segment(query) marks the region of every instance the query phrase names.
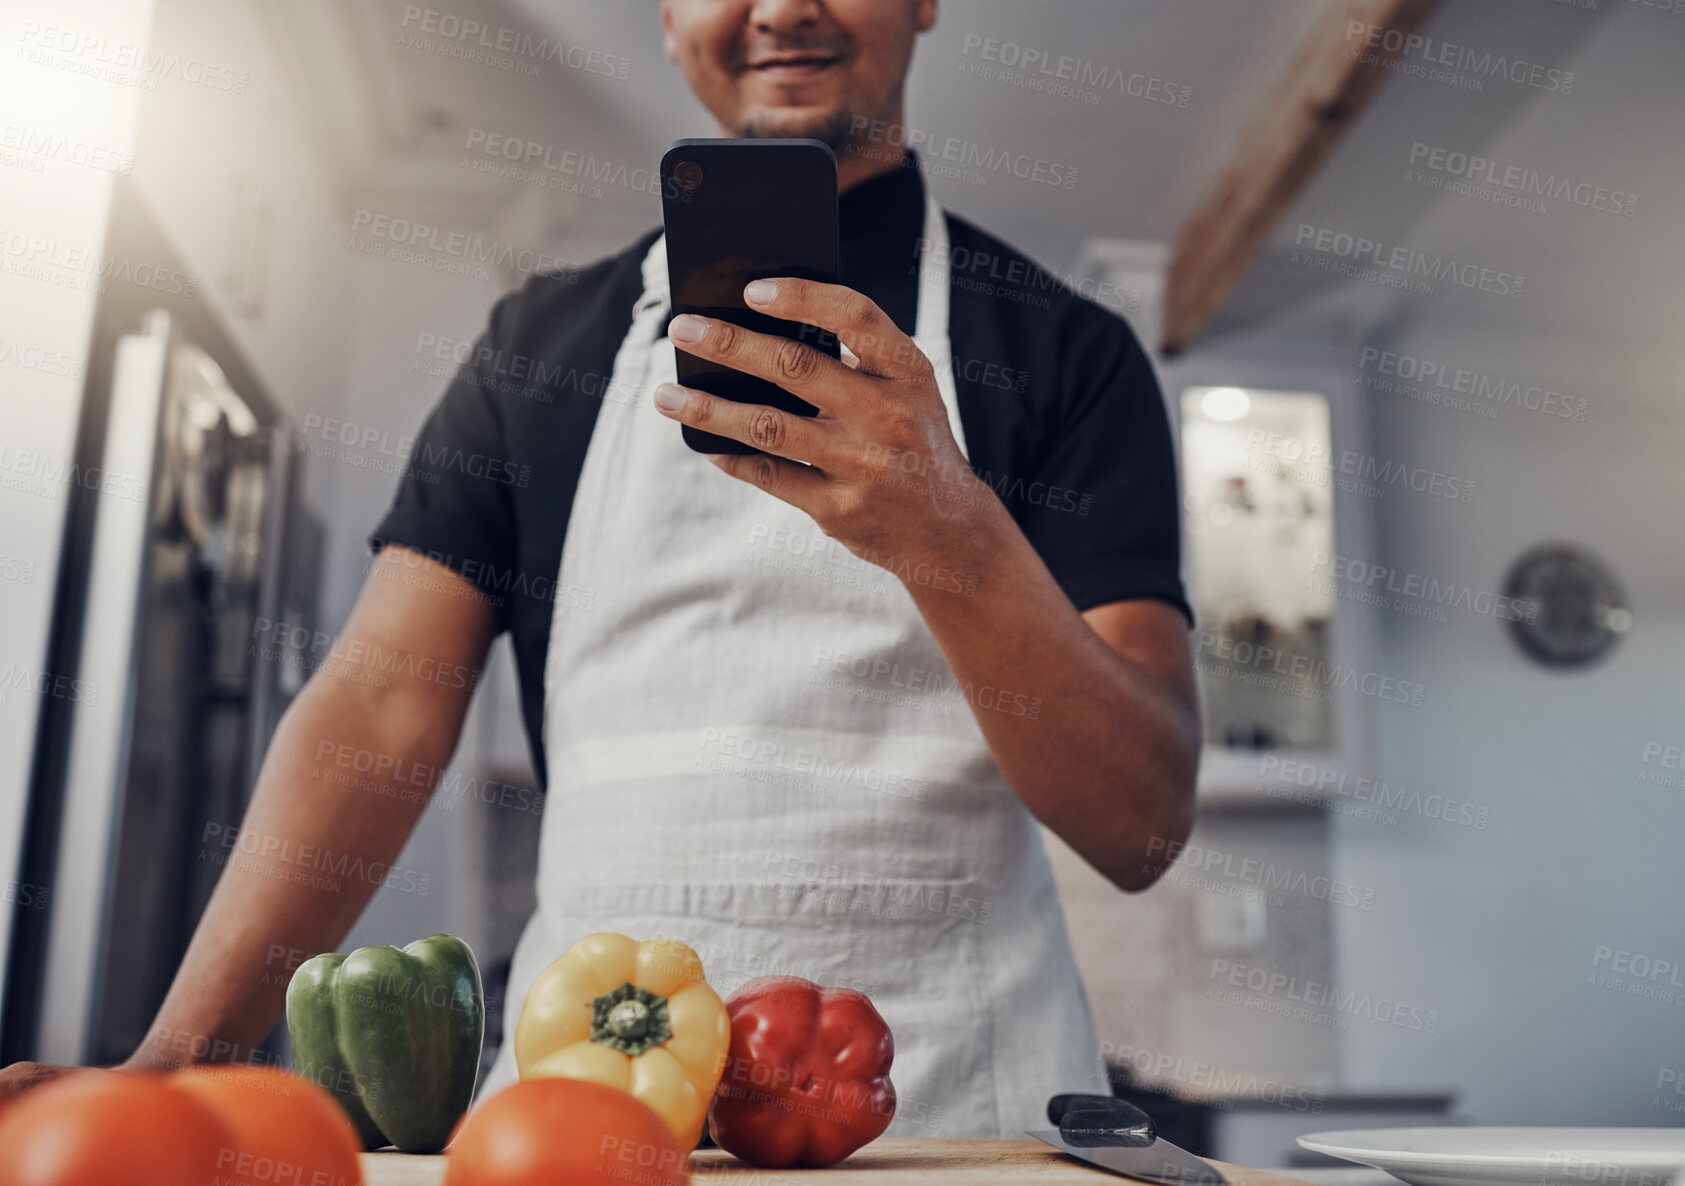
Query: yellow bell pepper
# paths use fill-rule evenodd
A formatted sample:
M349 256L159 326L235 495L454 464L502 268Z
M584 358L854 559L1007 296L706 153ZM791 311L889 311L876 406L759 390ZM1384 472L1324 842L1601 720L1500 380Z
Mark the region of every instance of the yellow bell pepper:
M729 1048L731 1022L718 994L704 981L701 960L690 946L674 940L636 941L621 934L602 932L585 937L541 972L525 998L513 1040L519 1078L562 1077L595 1081L623 1090L650 1106L689 1148L697 1142Z

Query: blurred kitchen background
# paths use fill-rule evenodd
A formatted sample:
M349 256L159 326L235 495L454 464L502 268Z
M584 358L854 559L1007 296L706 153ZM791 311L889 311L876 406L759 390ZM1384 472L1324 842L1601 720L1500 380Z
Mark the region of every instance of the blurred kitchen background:
M1117 308L1155 350L1182 453L1187 546L1209 746L1196 836L1167 878L1145 896L1122 896L1053 842L1074 940L1119 1089L1153 1098L1168 1135L1239 1162L1284 1163L1293 1133L1377 1123L1681 1124L1685 1075L1685 747L1681 444L1685 442L1685 4L1678 0L948 0L914 57L908 124L959 152L925 155L936 196ZM139 1042L213 882L270 729L350 609L410 438L501 294L533 268L597 260L659 221L658 200L634 181L673 139L716 132L662 52L654 0L7 0L0 12L0 673L0 1059L117 1060ZM500 642L452 771L399 864L416 875L378 893L347 945L461 933L494 980L530 907L537 815L508 805L533 783L506 644ZM1381 58L1363 87L1306 115L1340 134L1289 203L1249 191L1294 119L1281 105L1310 72L1395 47L1350 23L1380 11L1428 39ZM1232 291L1198 270L1224 213L1271 218ZM1068 189L977 166L990 150L1062 165ZM1037 84L1025 51L1093 67L1068 95ZM575 169L504 169L509 142L595 162Z

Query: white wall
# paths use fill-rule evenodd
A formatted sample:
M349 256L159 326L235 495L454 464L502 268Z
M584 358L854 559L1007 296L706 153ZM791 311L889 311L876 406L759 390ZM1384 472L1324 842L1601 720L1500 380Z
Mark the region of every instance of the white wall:
M325 630L342 625L361 587L369 558L366 540L392 501L403 462L392 454L414 437L446 386L450 365L434 357L439 341L471 342L484 326L502 285L446 275L402 262L358 256L354 265L355 305L344 398L326 414L353 428L358 441L371 429L379 439L367 448L342 445L341 426L311 423L304 440L322 454L312 458L320 501L328 511L321 610ZM479 950L484 870L475 866L476 814L438 801L425 812L397 862L429 877L426 895L386 886L378 891L341 948L407 942L442 930L458 934ZM475 699L456 758L445 776L446 784L506 753L524 758L512 667L502 640ZM498 749L482 742L497 718L514 725L514 737ZM423 346L423 334L438 341Z
M1390 782L1491 808L1483 831L1408 815L1384 831L1355 818L1334 820L1336 874L1379 888L1373 916L1337 919L1340 976L1347 988L1386 992L1442 1013L1437 1036L1374 1026L1351 1032L1345 1048L1346 1075L1358 1085L1456 1085L1467 1112L1481 1123L1676 1125L1678 1114L1653 1105L1659 1073L1685 1065L1685 989L1668 1004L1593 984L1599 947L1685 964L1685 897L1679 851L1685 832L1685 789L1642 781L1646 743L1679 746L1685 738L1679 710L1685 652L1685 596L1678 539L1684 489L1679 458L1685 427L1677 349L1622 349L1612 342L1505 340L1471 331L1407 334L1384 343L1410 353L1535 381L1590 401L1585 422L1507 408L1495 421L1382 396L1373 403L1377 437L1478 481L1476 503L1425 516L1417 505L1386 500L1379 506L1380 555L1400 570L1496 590L1512 558L1541 540L1586 544L1614 567L1630 595L1637 625L1612 658L1584 674L1550 674L1524 658L1497 620L1462 613L1443 623L1385 614L1384 647L1388 667L1431 688L1422 708L1384 717L1383 766Z
M474 340L487 324L492 305L504 290L502 283L447 275L402 261L353 255L350 276L353 306L341 396L323 412L338 423L308 423L304 438L323 505L335 509L329 520L322 594L324 620L342 623L361 587L368 556L365 541L391 503L405 461L397 455L406 440L413 440L448 383L455 364L436 358L436 351ZM368 445L360 444L368 432L376 434Z
M191 271L203 279L202 295L295 423L343 403L354 255L344 248L350 219L337 208L332 181L306 133L295 98L254 4L159 0L153 36L157 51L219 66L228 87L175 87L147 96L134 166L136 186ZM241 185L254 203L268 207L272 227L266 245L267 279L255 314L231 299L227 279L236 262L236 192Z
M1330 816L1334 876L1375 890L1373 910L1335 914L1335 984L1439 1017L1434 1031L1353 1022L1341 1040L1343 1075L1354 1088L1454 1088L1475 1123L1678 1124L1685 1113L1655 1104L1663 1071L1685 1071L1685 987L1668 1003L1602 985L1618 950L1685 966L1685 884L1677 851L1685 830L1685 789L1645 781L1645 745L1680 746L1685 599L1679 532L1685 511L1679 456L1685 422L1679 337L1685 218L1685 14L1658 6L1607 0L1596 11L1560 4L1445 4L1424 31L1443 40L1574 73L1570 94L1492 81L1475 90L1402 74L1391 77L1275 236L1280 275L1321 276L1290 259L1302 226L1342 231L1526 277L1518 298L1443 283L1429 296L1362 281L1300 283L1323 292L1295 308L1294 283L1252 283L1238 302L1279 327L1343 305L1368 311L1367 345L1588 401L1585 421L1504 405L1495 418L1360 385L1385 376L1349 357L1349 377L1370 415L1370 454L1473 481L1470 503L1389 490L1376 502L1372 561L1420 579L1495 593L1520 552L1552 539L1582 544L1605 558L1627 586L1638 624L1609 661L1583 674L1550 673L1526 660L1495 617L1452 609L1443 621L1382 611L1380 671L1426 686L1422 707L1382 706L1379 757L1369 775L1397 794L1441 795L1489 813L1485 829L1461 826L1406 808L1388 822L1340 812ZM1480 155L1507 169L1637 198L1630 218L1558 193L1530 209L1425 185L1411 164L1420 148ZM1478 176L1489 196L1516 196Z
M16 882L26 792L43 687L53 694L55 673L44 671L46 642L72 467L74 446L114 173L132 157L142 78L122 65L146 44L152 0L25 0L0 7L0 170L0 621L6 625L0 648L0 981L10 938L13 905L49 901L52 887L20 887Z

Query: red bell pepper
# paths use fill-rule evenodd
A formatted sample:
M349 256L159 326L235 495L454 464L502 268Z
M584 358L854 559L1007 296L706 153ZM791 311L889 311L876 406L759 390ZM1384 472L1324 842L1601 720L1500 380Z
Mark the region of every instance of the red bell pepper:
M880 1135L893 1119L897 1097L888 1075L893 1057L893 1039L888 1026L863 992L823 987L799 977L777 976L752 979L726 1002L732 1032L725 1068L708 1112L709 1133L722 1148L749 1163L766 1168L823 1167L837 1163Z

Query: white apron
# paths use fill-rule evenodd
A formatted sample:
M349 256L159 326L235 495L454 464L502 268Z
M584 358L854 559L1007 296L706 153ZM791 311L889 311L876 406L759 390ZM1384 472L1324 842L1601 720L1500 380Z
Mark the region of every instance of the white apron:
M893 1029L896 1051L891 1077L900 1098L893 1136L1002 1136L1044 1123L1046 1098L1061 1090L1105 1090L1099 1051L1038 827L1002 777L935 641L900 582L823 535L808 515L719 470L683 444L679 426L652 408L653 387L674 378L664 237L643 260L644 291L616 360L611 389L636 398L604 401L587 448L557 580L596 591L590 613L556 606L546 663L544 734L549 774L537 879L537 909L516 948L506 1006L505 1041L478 1099L515 1080L512 1038L526 990L547 963L597 929L683 939L700 953L709 982L725 997L754 975L789 974L865 991ZM953 431L964 449L948 343L948 251L944 215L928 196L915 342L935 363Z

